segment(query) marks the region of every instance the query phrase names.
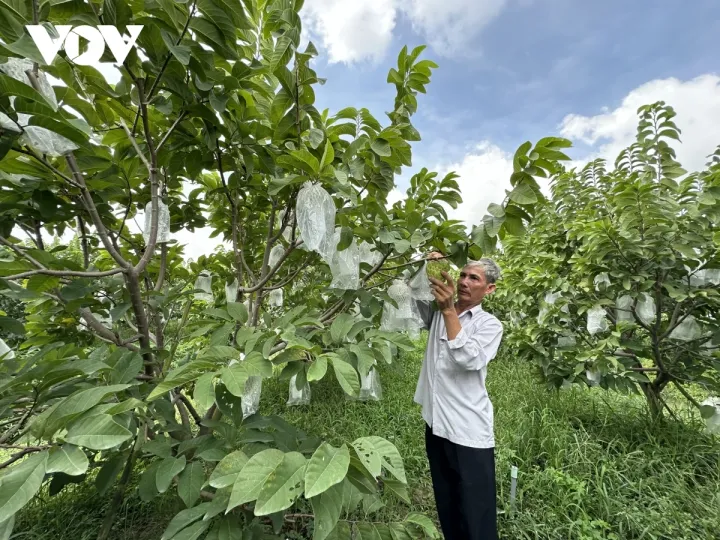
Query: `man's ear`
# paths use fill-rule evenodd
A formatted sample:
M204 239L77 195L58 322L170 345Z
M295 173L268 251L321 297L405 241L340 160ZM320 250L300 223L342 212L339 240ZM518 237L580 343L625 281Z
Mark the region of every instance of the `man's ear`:
M494 284L490 284L487 289L486 295L487 294L492 294L496 289L496 285Z

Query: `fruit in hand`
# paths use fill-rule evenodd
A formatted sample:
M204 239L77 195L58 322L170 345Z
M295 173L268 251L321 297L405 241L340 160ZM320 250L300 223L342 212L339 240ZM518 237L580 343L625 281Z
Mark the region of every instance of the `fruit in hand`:
M451 271L452 271L451 263L446 259L439 260L434 260L428 261L427 266L427 273L429 277L433 277L440 280L444 281L442 274L443 271L448 273L448 274L452 275Z

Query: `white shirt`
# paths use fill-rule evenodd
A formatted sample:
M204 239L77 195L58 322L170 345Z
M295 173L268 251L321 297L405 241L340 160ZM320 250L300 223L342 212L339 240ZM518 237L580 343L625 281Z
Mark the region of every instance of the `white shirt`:
M444 318L439 311L433 311L430 302L415 301L429 332L427 347L415 395L415 402L422 406L422 416L435 435L460 445L475 448L494 448L493 408L485 386L488 363L496 354L502 338L503 328L498 319L485 311L478 305L458 315L462 328L454 340L448 340Z

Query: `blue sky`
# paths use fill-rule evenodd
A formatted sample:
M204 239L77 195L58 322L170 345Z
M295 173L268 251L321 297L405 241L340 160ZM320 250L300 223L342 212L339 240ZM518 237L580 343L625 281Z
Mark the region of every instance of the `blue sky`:
M601 2L577 0L443 0L366 0L367 8L353 6L354 0L307 0L302 15L309 35L321 51L316 70L329 81L317 91L318 105L335 111L345 106L366 106L380 116L392 106L393 87L385 82L388 69L394 64L401 46L431 43L424 55L440 64L426 95L421 97L419 111L414 120L424 139L414 147L414 169L424 166L434 168L461 163L480 144L511 153L521 142L561 133L563 121L569 115L579 115L588 121L619 108L630 93L650 82L677 79L680 85L703 75L720 75L717 40L720 33L720 0L629 0L605 0ZM612 140L612 135L590 144L574 137L578 147L571 152L579 160L598 150L597 145ZM388 11L395 13L386 47L372 46L388 37L379 22ZM338 36L326 29L340 20L345 27ZM648 99L657 97L650 91Z

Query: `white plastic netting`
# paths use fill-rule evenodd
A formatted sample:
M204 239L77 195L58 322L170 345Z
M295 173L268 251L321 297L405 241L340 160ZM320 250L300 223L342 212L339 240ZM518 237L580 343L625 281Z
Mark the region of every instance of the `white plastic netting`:
M237 293L239 288L237 278L235 278L232 283L226 283L225 288L226 302L235 302L237 298Z
M602 375L599 371L595 370L586 370L586 376L591 386L598 386L601 381Z
M593 335L599 332L604 332L608 330L608 324L605 309L601 306L597 305L587 311L587 329L590 334Z
M706 429L708 433L720 435L720 397L715 397L711 396L701 403L701 407L707 411L707 407L715 410L710 415L706 412L703 416L706 424Z
M692 341L698 339L702 336L702 330L700 325L692 315L690 315L683 319L681 323L675 327L669 335L670 339L673 339L681 341Z
M306 182L303 186L298 195L296 204L297 226L307 248L317 252L325 259L331 259L332 254L335 249L335 245L330 246L334 234L336 210L334 201L328 192L323 189L321 185Z
M645 293L641 293L636 306L636 312L639 318L643 323L648 325L655 321L656 311L656 307L653 297Z
M158 201L158 227L156 244L165 243L170 242L170 215L169 208L160 198ZM146 244L149 242L153 216L152 213L152 202L148 202L145 208L145 217L143 233L143 237Z
M366 376L360 373L361 388L357 398L350 398L359 401L380 401L382 398L382 388L379 374L373 366Z
M5 341L0 338L0 361L4 359L11 359L15 358L15 351L8 346Z
M616 321L619 322L623 321L630 322L634 321L634 318L632 314L631 310L633 303L633 298L628 295L624 295L617 298L616 303Z
M196 300L208 302L212 303L215 300L212 292L212 275L207 271L202 271L196 280L194 287L196 290L194 297Z
M0 127L9 131L19 132L18 123L23 129L23 134L20 138L20 143L28 146L40 153L52 156L60 156L77 149L77 145L65 137L57 134L43 127L29 125L31 116L23 113L18 113L17 124L6 114L0 112ZM9 58L7 63L0 64L0 70L14 79L32 87L30 80L26 73L33 65L31 61L14 58ZM39 70L37 78L40 92L46 99L49 105L57 112L58 106L55 94L45 74ZM9 99L14 103L14 96Z
M690 285L697 287L702 287L710 285L720 285L720 269L705 269L695 272L690 278Z
M297 375L293 375L290 380L289 387L289 396L287 402L287 406L295 406L308 405L311 400L311 391L310 384L306 381L304 385L300 388L297 388Z
M594 284L596 291L603 290L611 285L610 279L607 273L599 273L594 279Z
M259 409L259 406L262 389L262 377L258 376L250 376L246 382L245 388L241 398L241 402L244 419L257 413Z
M409 285L412 297L418 300L430 301L434 300L427 271L427 263L424 263L419 272L410 280Z
M374 250L372 245L366 242L363 242L358 245L360 262L370 264L372 267L379 263L382 258L382 254L378 251Z
M397 304L397 308L388 302L384 303L381 321L381 330L388 331L406 331L410 336L415 337L419 336L420 332L424 325L422 319L415 303L412 297L412 292L408 284L401 280L394 280L392 285L388 288L388 294Z
M562 348L575 346L577 343L576 338L572 335L560 335L557 340L557 346Z

